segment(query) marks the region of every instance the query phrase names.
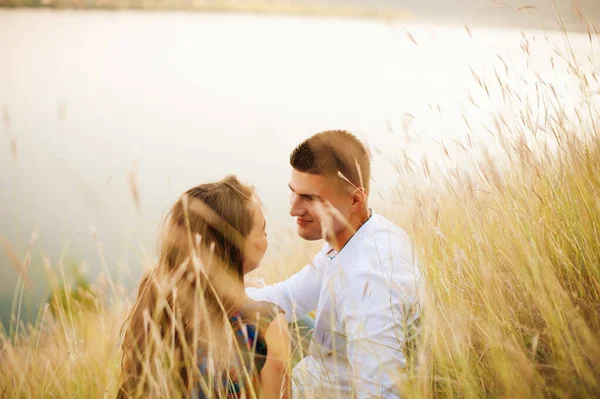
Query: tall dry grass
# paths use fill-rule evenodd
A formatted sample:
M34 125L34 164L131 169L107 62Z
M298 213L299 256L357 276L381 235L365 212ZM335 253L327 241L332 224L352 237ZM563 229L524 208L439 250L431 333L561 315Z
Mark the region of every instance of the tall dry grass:
M419 347L418 370L412 392L419 396L514 397L598 397L600 393L600 332L600 142L596 136L586 140L564 134L560 141L557 157L536 158L524 148L510 170L498 173L491 162L481 167L479 177L457 176L453 185L457 193L423 198L412 224L415 240L421 251L427 285L423 299L422 335Z
M572 79L569 98L556 92L557 82L545 80L533 70L525 84L527 90L511 87L509 82L523 81L524 71L507 71L503 77L494 69L494 78L487 80L476 76L488 102L498 101L490 92L500 92L504 105L478 103L478 107L495 109L488 131L487 146L467 145L462 147L469 160L466 168L434 172L425 161L421 170L411 172L433 181L430 189L417 188L408 195L399 195L402 206L396 207L420 250L425 280L417 368L407 389L411 397L567 397L591 398L600 396L600 262L600 143L597 66L594 62L599 32L589 23L590 56L584 60L576 58L565 33L563 43L557 47L552 61L553 68L565 68ZM523 53L530 57L529 42L524 35ZM501 59L500 70L507 64Z
M600 148L597 75L592 53L589 60L575 60L567 39L557 58L573 79L574 102L568 102L558 95L552 82L535 77L527 81L531 97L509 84L516 81L509 70L495 80L478 79L490 102L498 101L489 91L501 91L504 105L479 103L479 107L496 109L489 130L488 147L463 145L469 163L467 168L436 171L425 161L420 169L408 163L398 170L401 185L387 213L405 227L414 240L424 275L420 332L402 392L409 397L600 397L600 279ZM122 292L112 286L110 298L96 297L96 306L52 315L45 311L37 327L24 329L18 336L3 336L0 358L0 392L6 397L115 397L119 364L119 330L130 302ZM417 175L431 182L430 188L407 189L407 181ZM593 54L598 35L591 26L589 36Z
M89 299L94 305L79 306L73 303L66 312L63 307L53 313L48 305L44 307L38 325L34 328L30 326L23 328L18 336L1 336L0 341L1 348L0 361L0 396L37 398L54 397L66 398L79 397L114 397L118 386L118 372L120 363L119 346L119 331L126 314L125 301L112 302L97 296ZM97 287L95 291L99 293L106 292L104 288Z

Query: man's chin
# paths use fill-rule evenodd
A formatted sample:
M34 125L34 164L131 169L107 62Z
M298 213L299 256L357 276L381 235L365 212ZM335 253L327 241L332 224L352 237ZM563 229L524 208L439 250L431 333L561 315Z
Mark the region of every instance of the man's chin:
M305 230L300 227L298 227L297 234L303 239L309 241L313 241L320 240L322 237L320 233L321 232L317 232L307 231Z

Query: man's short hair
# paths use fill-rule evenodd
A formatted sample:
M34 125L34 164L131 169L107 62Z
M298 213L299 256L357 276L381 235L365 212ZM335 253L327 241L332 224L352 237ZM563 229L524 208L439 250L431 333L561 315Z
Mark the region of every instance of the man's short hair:
M369 193L371 168L369 154L363 143L353 134L344 130L330 130L318 133L307 139L295 148L290 156L290 165L297 171L325 176L338 176L338 171L356 187L363 187Z

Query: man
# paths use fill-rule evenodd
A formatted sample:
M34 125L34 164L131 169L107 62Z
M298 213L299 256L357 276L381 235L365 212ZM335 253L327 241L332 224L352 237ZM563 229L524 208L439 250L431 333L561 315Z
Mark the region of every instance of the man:
M297 219L298 234L305 240L325 239L325 243L311 263L283 282L259 289L248 287L247 292L251 298L275 303L285 311L288 321L292 322L316 309L316 323L308 354L293 370L293 394L297 398L312 397L399 397L399 385L406 362L403 346L407 338L407 329L414 319L417 300L417 287L418 269L408 237L401 229L383 217L372 212L368 205L370 178L370 160L364 145L352 134L341 130L318 133L301 143L291 154L290 163L293 169L289 185L291 192L291 215Z

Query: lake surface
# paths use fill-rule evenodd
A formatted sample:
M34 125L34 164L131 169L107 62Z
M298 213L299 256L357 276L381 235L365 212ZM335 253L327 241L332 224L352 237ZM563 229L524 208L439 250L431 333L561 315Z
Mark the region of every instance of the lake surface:
M98 274L100 263L89 226L93 224L111 270L118 270L117 264L141 271L142 259L152 259L159 221L179 194L191 186L233 173L255 186L266 207L273 243L279 239L278 232L293 230L295 221L288 217L288 153L303 139L321 130L342 128L352 131L368 143L373 153L376 198L386 198L389 188L398 184L398 176L389 164L404 152L418 163L423 156L439 160L442 142L462 141L469 131L462 115L470 121L470 134L485 141L485 129L480 125L490 118L485 105L474 107L467 97L483 98L472 72L492 77L493 68L529 71L513 84L528 92L526 80L533 70L553 82L568 102L571 82L564 68L552 68L550 59L556 47L562 48L560 33L476 28L422 24L410 21L393 22L224 14L190 14L186 13L23 10L1 10L0 15L0 102L4 120L0 125L0 234L23 256L36 225L40 236L32 250L33 264L40 264L44 253L55 263L62 254L71 262L87 261L89 275ZM3 298L12 297L17 274L4 253L0 254ZM574 52L584 57L590 45L586 34L572 34L569 40ZM134 180L139 194L139 207L134 203L130 181ZM530 48L530 57L522 49L526 40ZM498 92L491 102L502 103Z

